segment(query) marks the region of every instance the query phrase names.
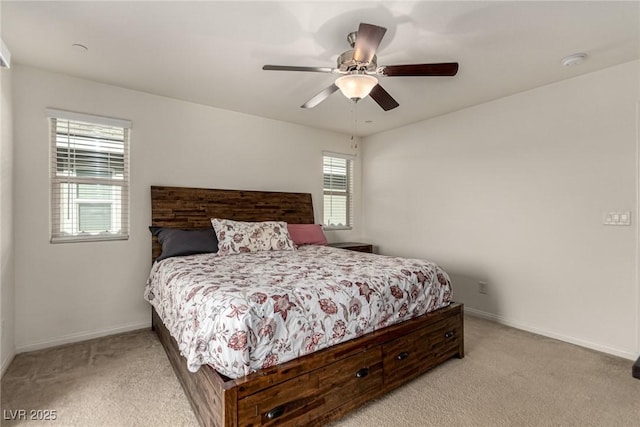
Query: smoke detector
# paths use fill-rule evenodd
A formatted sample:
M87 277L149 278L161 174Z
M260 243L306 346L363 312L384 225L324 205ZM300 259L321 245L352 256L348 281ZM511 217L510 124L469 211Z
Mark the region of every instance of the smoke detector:
M574 66L582 64L585 60L588 54L584 53L577 53L575 54L569 55L563 58L561 62L565 66Z

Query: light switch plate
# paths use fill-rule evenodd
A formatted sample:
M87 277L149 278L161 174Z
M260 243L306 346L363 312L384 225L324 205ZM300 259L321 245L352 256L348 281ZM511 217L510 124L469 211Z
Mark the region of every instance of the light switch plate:
M603 225L612 225L627 226L631 225L631 211L624 211L620 212L616 211L611 211L613 212L608 212L604 213L603 220Z

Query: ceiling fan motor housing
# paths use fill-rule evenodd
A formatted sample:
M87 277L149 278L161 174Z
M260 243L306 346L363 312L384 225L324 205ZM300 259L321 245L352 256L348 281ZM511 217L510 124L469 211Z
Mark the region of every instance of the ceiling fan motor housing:
M337 61L337 67L341 72L362 71L375 72L377 67L377 56L374 55L371 61L367 64L358 62L354 58L354 50L348 50L339 55Z

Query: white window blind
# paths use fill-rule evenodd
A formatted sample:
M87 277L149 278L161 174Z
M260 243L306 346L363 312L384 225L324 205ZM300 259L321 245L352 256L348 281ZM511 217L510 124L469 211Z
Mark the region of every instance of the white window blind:
M51 146L51 243L63 242L128 239L129 163L128 154L131 123L127 121L48 109L47 114L50 120Z
M349 229L352 227L353 209L353 166L354 161L352 156L332 153L324 153L323 158L323 178L324 198L323 202L324 212L324 217L323 224L325 228L334 229Z

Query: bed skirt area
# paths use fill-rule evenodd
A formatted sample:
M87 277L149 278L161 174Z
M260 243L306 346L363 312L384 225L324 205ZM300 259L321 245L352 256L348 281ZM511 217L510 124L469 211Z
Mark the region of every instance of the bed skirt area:
M379 397L453 357L464 358L463 321L463 304L453 303L446 307L337 345L237 379L231 379L221 375L206 364L193 374L187 369L186 360L180 355L176 341L172 338L156 312L152 308L152 327L156 331L181 384L201 425L218 427L276 425L322 425L339 418L370 400Z

